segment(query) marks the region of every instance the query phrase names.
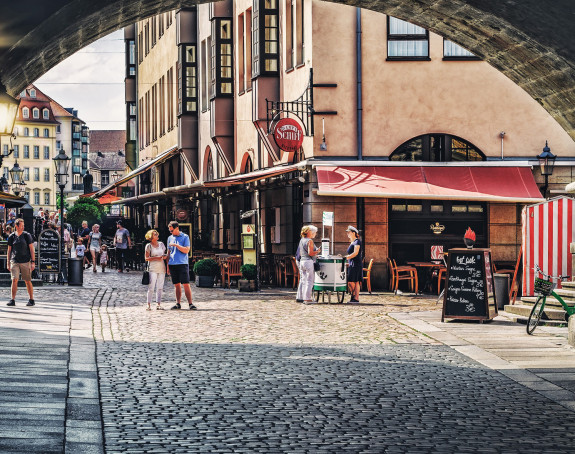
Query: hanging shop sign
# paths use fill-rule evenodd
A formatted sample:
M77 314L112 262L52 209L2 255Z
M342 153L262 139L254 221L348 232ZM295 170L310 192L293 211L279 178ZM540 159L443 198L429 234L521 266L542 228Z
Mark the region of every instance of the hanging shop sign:
M304 136L303 129L297 121L291 118L282 118L277 123L274 130L274 139L278 147L283 150L289 152L295 152L301 148Z
M187 220L188 216L188 211L184 209L179 209L177 210L176 211L176 217L178 221L183 221Z
M438 223L440 222L435 222L435 224L431 224L430 226L430 230L435 234L440 234L445 230L445 226L440 224Z

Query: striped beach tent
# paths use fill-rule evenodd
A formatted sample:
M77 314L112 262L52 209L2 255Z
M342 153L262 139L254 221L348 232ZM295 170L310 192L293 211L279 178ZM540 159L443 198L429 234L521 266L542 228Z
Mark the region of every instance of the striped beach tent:
M522 292L523 296L533 296L534 292L533 286L536 275L534 269L537 264L545 273L555 276L572 276L572 267L570 251L570 243L575 241L575 205L575 199L563 196L559 196L543 202L525 207L522 212L522 240L524 255L523 277Z

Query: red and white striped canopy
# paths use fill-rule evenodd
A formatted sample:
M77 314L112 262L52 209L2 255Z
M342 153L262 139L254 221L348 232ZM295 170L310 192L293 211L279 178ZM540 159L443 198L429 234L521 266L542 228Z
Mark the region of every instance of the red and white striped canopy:
M570 252L570 244L575 238L575 224L574 220L575 212L575 199L561 196L541 203L525 207L522 213L522 239L524 255L523 277L522 292L523 296L533 296L534 292L535 265L539 265L544 273L555 276L572 276L572 268Z

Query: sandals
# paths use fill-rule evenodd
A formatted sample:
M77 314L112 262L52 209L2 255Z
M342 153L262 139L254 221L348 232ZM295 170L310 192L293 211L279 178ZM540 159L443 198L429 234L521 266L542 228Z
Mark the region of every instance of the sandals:
M159 305L157 305L156 310L164 310L164 308Z
M151 307L149 304L146 309L147 311L151 311Z

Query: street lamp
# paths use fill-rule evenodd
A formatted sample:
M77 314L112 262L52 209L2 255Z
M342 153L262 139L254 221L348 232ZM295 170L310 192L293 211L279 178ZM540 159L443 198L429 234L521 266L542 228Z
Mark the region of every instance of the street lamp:
M59 154L55 157L53 159L56 171L55 178L60 190L60 224L62 235L64 231L64 189L67 184L70 159L65 153L64 149L60 149ZM63 249L64 245L61 240L60 255L60 263L63 263ZM61 269L61 281L66 282L65 273Z
M7 94L4 85L0 84L0 135L11 135L13 130L19 105L19 101Z
M547 142L543 149L541 154L537 156L540 165L541 173L545 179L545 183L543 189L543 195L546 199L546 195L548 187L548 177L552 175L554 168L556 156L552 154Z
M23 178L24 169L20 167L17 161L16 161L12 169L9 170L10 177L12 184L12 190L15 195L19 196L20 193L25 185Z

